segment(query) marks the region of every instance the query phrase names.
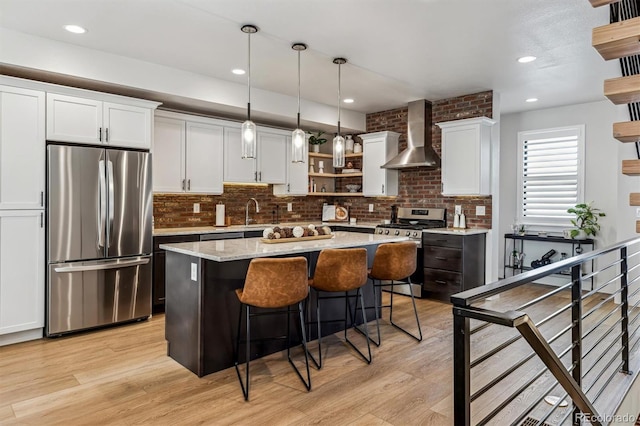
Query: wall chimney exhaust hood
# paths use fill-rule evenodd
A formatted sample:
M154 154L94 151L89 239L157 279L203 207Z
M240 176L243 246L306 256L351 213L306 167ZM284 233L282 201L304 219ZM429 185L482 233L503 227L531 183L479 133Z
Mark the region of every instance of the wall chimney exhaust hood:
M385 164L380 168L395 169L401 169L414 168L418 167L435 169L440 167L441 161L439 157L432 147L432 133L431 129L432 117L431 103L423 99L411 102L408 105L407 148Z

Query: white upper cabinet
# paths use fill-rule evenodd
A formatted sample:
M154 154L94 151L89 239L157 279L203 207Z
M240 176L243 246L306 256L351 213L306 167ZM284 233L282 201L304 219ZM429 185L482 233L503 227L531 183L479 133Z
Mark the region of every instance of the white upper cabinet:
M295 163L291 163L291 137L287 137L286 144L286 183L284 184L277 184L273 186L273 194L279 196L304 196L308 194L308 175L309 171L308 160L308 156L305 157L303 162Z
M153 183L154 192L177 193L186 192L208 194L221 194L223 190L223 148L224 128L218 124L219 120L209 119L182 114L160 113L155 118L154 132L153 163Z
M184 120L156 116L154 122L154 141L152 157L153 192L158 192L173 193L182 192L186 189L185 174L186 124Z
M240 126L236 127L225 127L224 132L224 182L241 183L255 183L257 180L257 173L254 159L243 159L241 148L241 131Z
M152 111L159 104L151 102L133 100L137 105L115 102L108 102L101 99L86 98L55 93L47 93L47 140L65 142L95 144L103 144L118 147L124 147L142 149L150 149L151 143ZM119 100L127 98L113 97Z
M438 123L437 124L442 130L442 195L491 195L491 128L496 122L485 117L467 119Z
M209 124L188 122L186 129L186 165L187 191L198 193L219 194L223 194L223 163L224 127Z
M288 132L273 129L257 128L257 159L241 159L241 136L240 127L225 127L224 156L224 182L241 183L261 183L286 184L286 169L285 164L287 156L287 142Z
M0 85L0 210L19 209L44 209L45 173L45 92Z
M258 155L257 162L258 182L277 184L285 184L287 168L286 165L287 160L288 134L272 132L258 129L257 135L258 145Z
M107 144L113 146L120 146L132 148L149 149L151 145L151 130L152 110L148 108L105 102L103 106L103 113L104 139Z
M30 210L15 211L5 210L0 212L0 270L0 335L35 329L44 328L45 295L44 260L44 211Z
M363 185L362 192L365 197L386 196L396 196L398 193L398 171L390 169L383 169L379 167L398 154L398 141L400 134L393 132L385 131L359 135L363 142Z

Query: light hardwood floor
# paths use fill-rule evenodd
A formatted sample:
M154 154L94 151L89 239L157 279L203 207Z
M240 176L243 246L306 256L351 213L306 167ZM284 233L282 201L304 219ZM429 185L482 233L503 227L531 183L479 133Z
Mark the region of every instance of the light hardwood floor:
M429 300L417 300L424 341L419 343L382 321L382 347L373 349L374 361L368 366L342 342L341 335L326 338L325 366L320 370L312 369L313 392L307 393L281 352L251 363L251 401L245 403L233 368L199 378L166 356L163 315L156 315L148 321L61 338L40 340L0 348L0 424L63 424L67 425L138 424L170 425L213 424L291 425L310 424L355 425L452 425L452 320L451 305ZM408 298L398 297L400 308L394 309L398 322L411 327L412 313ZM502 302L518 303L531 298L535 290L519 289L502 298ZM354 335L353 339L362 344L365 340ZM302 351L296 351L295 358L301 360ZM548 309L558 309L556 303Z

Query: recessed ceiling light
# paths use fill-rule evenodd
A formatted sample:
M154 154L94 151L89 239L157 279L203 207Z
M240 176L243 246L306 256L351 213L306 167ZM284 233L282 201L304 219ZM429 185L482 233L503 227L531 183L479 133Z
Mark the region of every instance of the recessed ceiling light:
M238 75L244 75L246 73L245 70L241 69L233 69L232 72L233 74Z
M529 63L535 61L537 58L534 56L525 56L518 58L518 62L521 63Z
M69 25L65 25L64 28L67 31L76 34L82 34L86 32L86 29L80 26L71 24Z
M526 102L530 103L535 102L539 101L538 100L538 98L530 98L526 99Z
M350 98L346 98L342 101L345 103L349 103L348 104L354 103L354 99Z

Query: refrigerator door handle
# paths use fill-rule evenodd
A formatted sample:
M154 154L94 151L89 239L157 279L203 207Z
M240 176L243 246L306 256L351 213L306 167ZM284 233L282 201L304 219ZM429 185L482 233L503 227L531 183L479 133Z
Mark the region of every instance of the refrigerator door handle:
M106 207L107 203L106 196L105 160L99 160L99 196L98 219L98 247L105 247L105 234L106 226L105 222L106 218Z
M108 176L107 180L108 190L108 228L107 241L108 247L110 247L112 238L111 238L113 230L114 214L114 180L113 165L112 161L107 161L107 172Z
M122 261L118 260L106 263L95 263L64 266L54 268L55 273L69 273L91 271L114 269L133 266L148 264L150 260L149 258L138 258L138 259Z

